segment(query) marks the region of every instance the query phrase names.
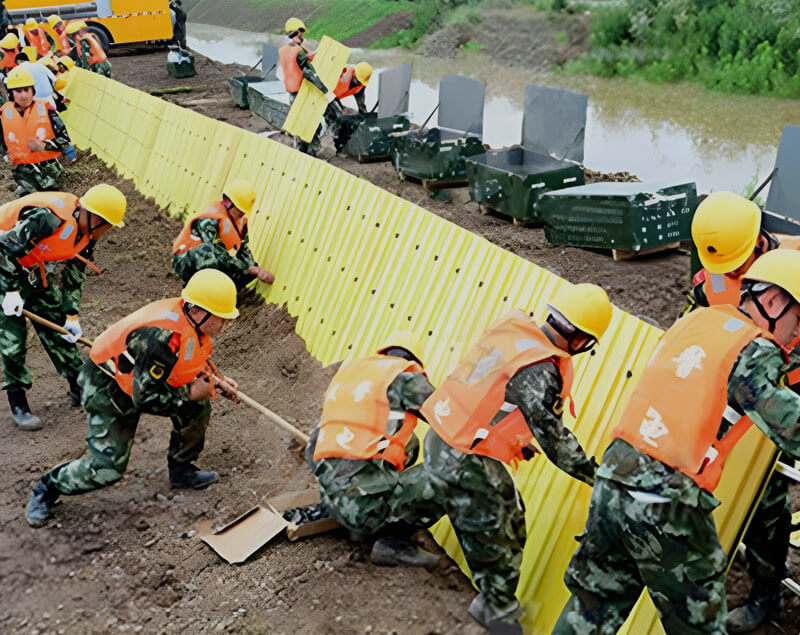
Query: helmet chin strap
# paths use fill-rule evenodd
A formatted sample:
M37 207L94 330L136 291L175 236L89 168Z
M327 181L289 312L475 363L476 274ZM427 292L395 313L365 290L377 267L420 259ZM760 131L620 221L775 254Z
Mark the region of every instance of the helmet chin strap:
M777 317L770 317L756 295L752 295L752 301L761 315L768 323L769 328L768 329L770 333L774 333L776 327L777 321L781 319L791 308L794 303L792 300L788 301Z
M199 335L201 335L200 327L210 318L211 314L209 311L204 310L205 314L203 318L198 321L194 319L190 312L190 309L196 306L187 302L184 302L183 311L188 320L190 321Z
M596 339L586 334L582 331L570 325L568 326L558 319L552 313L546 318L546 323L550 326L567 341L567 350L572 356L590 350L596 343ZM579 336L589 336L588 341L578 347L574 347L574 340Z

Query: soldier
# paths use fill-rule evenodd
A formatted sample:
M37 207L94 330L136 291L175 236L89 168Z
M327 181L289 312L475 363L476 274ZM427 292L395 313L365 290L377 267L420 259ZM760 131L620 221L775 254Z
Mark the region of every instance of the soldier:
M761 256L745 274L740 309L724 305L701 309L682 318L664 334L621 417L597 473L586 526L565 575L565 583L572 593L552 633L616 633L646 585L667 633L725 633L725 573L727 558L720 544L711 512L719 503L712 493L719 482L726 456L753 423L784 451L800 452L800 396L783 385L784 348L800 334L800 252L778 249Z
M336 100L335 104L330 104L325 113L325 120L334 138L334 145L338 155L347 143L353 131L353 127L340 125L341 104L340 100L352 95L356 102L359 114L364 116L367 112L365 97L365 89L371 77L373 70L371 65L366 62L361 62L356 65L348 65L344 68L336 85L333 90Z
M594 284L565 285L548 307L550 313L541 328L520 310L504 316L484 334L456 369L423 405L421 411L431 426L425 439L424 466L436 499L452 522L479 593L470 606L468 613L491 632L523 633L519 622L523 612L515 596L526 535L524 510L514 482L503 464L511 464L534 456L533 436L551 461L574 478L592 485L597 463L587 457L575 436L562 424L561 415L572 383L572 356L591 349L607 329L613 310L605 292Z
M2 74L3 84L5 85L8 73L17 66L16 56L20 52L19 45L19 39L14 33L9 33L0 40L0 53L2 53L2 58L0 58L0 74Z
M231 182L224 188L221 200L193 217L187 222L173 244L173 268L182 280L186 281L199 270L207 268L217 269L232 277L239 291L256 278L265 284L272 284L274 280L273 274L257 265L248 245L247 221L254 208L256 196L253 186L241 178Z
M787 237L780 241L760 228L762 213L756 204L733 192L718 192L712 194L699 205L692 222L692 233L703 269L695 275L684 316L698 306L738 305L742 278L758 256L778 247L800 249L800 237ZM791 500L788 479L775 472L771 477L743 540L747 546L746 557L753 582L747 603L729 612L726 627L729 633L750 632L768 618L780 618L783 612L783 599L781 595L781 581L785 574L791 531ZM787 378L794 391L800 393L800 354L792 350Z
M89 31L85 21L73 21L68 24L65 32L73 38L73 47L69 53L80 67L110 78L112 67L102 46L95 35Z
M82 403L88 419L88 456L55 467L39 481L32 492L26 513L27 522L34 527L43 526L51 515L51 507L59 496L81 494L113 484L121 478L126 469L140 413L170 416L173 425L168 454L169 481L172 488L203 489L218 479L218 473L201 471L191 463L202 451L211 410L209 398L214 396L214 368L208 360L212 351L212 338L218 335L227 321L238 317L235 285L229 277L219 271L208 269L196 273L183 288L182 296L153 302L112 325L96 339L78 378L82 391ZM236 400L237 384L228 377L218 386L224 396Z
M2 389L6 390L14 422L21 430L35 430L42 427L41 420L30 411L25 392L32 386L32 374L25 364L27 327L22 312L23 307L64 327L72 335L61 335L46 327L34 323L35 329L57 371L69 381L69 392L73 405L80 405L80 391L77 378L82 363L75 345L82 333L78 317L85 274L85 264L91 256L94 244L111 226L122 227L126 204L125 196L116 187L103 184L91 187L81 199L71 194L57 192L32 194L0 206L0 285L0 293L4 294L0 319L0 348L4 377ZM58 263L65 263L60 273L55 274Z
M63 169L58 160L72 145L65 126L53 107L49 106L46 101L33 98L35 82L31 72L21 68L14 68L8 74L8 86L12 99L0 108L3 137L0 152L5 153L13 167L12 176L18 186L16 192L17 197L33 192L56 189L60 185Z
M47 19L48 23L57 37L57 41L55 43L55 48L60 55L63 56L69 55L72 49L66 30L66 25L62 19L56 14L52 14Z
M318 480L323 503L340 524L349 529L352 540L361 541L370 536L379 536L373 547L371 557L374 563L384 565L433 566L438 560L437 556L413 546L408 539L415 529L428 527L441 515L436 504L428 508L426 501L430 495L422 465L414 465L419 451L419 442L413 431L417 422L419 408L433 390L423 370L421 347L418 338L407 332L397 332L372 356L344 363L335 375L327 392L320 424L313 431L306 449L306 459Z
M38 56L42 57L48 53L51 48L51 44L44 30L39 25L34 18L28 18L23 28L24 36L28 44L36 48Z

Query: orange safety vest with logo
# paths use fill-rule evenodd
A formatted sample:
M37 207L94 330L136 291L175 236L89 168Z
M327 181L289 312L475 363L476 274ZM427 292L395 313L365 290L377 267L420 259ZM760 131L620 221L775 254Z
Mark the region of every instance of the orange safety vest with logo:
M83 35L77 35L75 38L75 45L80 57L82 53L81 41L86 40L90 45L90 52L88 60L89 65L93 66L107 60L107 56L102 47L96 38L92 33L87 33Z
M342 99L346 97L357 93L364 89L364 85L359 83L354 87L351 88L351 82L355 75L355 67L351 66L346 66L342 72L337 84L333 91L337 99Z
M109 361L114 363L115 378L120 388L129 396L133 396L133 369L135 360L127 351L127 338L133 331L144 328L153 327L169 330L177 334L180 340L177 352L178 360L167 377L167 383L173 387L180 387L190 383L206 368L208 359L212 352L212 342L209 336L199 333L183 312L184 301L180 298L168 298L147 305L112 325L96 338L90 352L90 357L97 366ZM161 379L167 369L161 364L155 361L149 371L155 379ZM127 370L122 371L121 366Z
M561 404L570 396L573 374L571 355L555 346L541 329L523 311L515 310L503 317L485 333L453 372L423 404L421 412L438 436L450 446L466 454L476 454L490 457L511 465L523 459L523 449L530 446L533 436L522 413L516 405L505 401L506 386L513 376L523 368L547 361L557 364L562 378Z
M192 233L192 226L195 221L202 218L209 218L217 221L220 240L231 255L235 255L241 248L243 241L242 237L247 221L247 217L243 215L237 223L229 213L222 202L217 202L195 216L187 222L173 244L173 254L181 254L201 244L201 239Z
M741 351L752 341L760 336L771 340L771 335L758 327L746 316L732 306L724 305L695 311L680 319L663 335L630 399L613 434L613 438L621 438L645 454L692 478L698 486L710 492L717 487L727 455L752 424L748 417L740 415L727 404L728 379ZM733 425L721 440L717 438L723 418Z
M338 458L356 460L382 459L392 464L398 471L402 471L406 458L405 448L412 434L417 421L415 416L405 411L391 411L387 394L390 384L403 372L423 373L422 367L415 362L378 354L364 358L344 363L334 377L326 394L314 456L315 461L326 458ZM387 426L389 422L401 420L402 424L395 434L387 434Z
M9 50L1 49L3 54L0 60L0 70L6 73L17 66L15 59L19 52L19 46L13 50Z
M279 48L279 59L283 74L286 91L290 93L297 93L300 89L303 78L302 70L297 62L297 57L302 47L309 59L313 60L314 55L310 53L304 46L299 46L292 43L289 43Z
M25 38L30 46L34 46L37 50L39 57L44 57L50 50L52 48L43 28L38 28L35 35L30 31L25 32Z
M38 265L43 271L44 263L70 260L80 253L88 244L89 236L85 235L76 241L79 232L78 223L73 215L79 204L79 198L69 193L53 192L37 192L19 198L0 207L0 231L4 232L10 230L18 222L20 214L24 209L39 208L46 208L55 214L62 222L58 229L52 234L38 242L32 250L17 261L24 267L28 268ZM42 270L42 277L46 284L46 278Z
M0 114L4 138L10 160L14 165L25 164L35 164L61 156L61 152L57 150L47 150L40 152L31 151L28 145L29 140L37 139L44 141L55 138L50 118L48 102L41 99L34 99L33 103L21 115L13 102L8 102L2 106L2 114Z

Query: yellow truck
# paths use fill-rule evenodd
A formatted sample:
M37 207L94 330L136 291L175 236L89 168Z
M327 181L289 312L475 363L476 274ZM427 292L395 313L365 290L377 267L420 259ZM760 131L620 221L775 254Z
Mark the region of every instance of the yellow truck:
M109 44L123 44L170 40L173 35L173 30L169 4L169 0L97 0L85 2L77 2L73 0L6 0L5 5L14 24L22 24L29 18L33 18L40 22L46 22L47 15L56 14L66 21L80 19L86 22L89 29L97 35L103 47L107 50Z

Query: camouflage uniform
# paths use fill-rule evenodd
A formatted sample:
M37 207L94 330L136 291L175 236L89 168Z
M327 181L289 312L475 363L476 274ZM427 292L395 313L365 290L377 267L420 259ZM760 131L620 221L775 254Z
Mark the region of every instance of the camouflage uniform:
M192 234L198 237L203 243L184 252L173 255L172 264L173 268L185 283L193 274L202 269L211 268L219 270L228 275L235 283L238 290L242 289L255 279L254 275L248 272L249 267L258 266L249 249L246 225L242 237L242 246L235 255L230 254L223 244L219 234L219 225L217 220L206 218L199 218L192 223Z
M515 595L526 536L524 506L509 472L501 462L488 457L463 453L449 446L431 429L425 439L425 469L438 502L451 521L458 537L475 583L494 612L508 621L518 620L521 614ZM541 362L518 371L506 386L505 400L518 406L537 441L549 459L560 468L574 477L591 485L597 463L587 457L573 433L563 426L560 415L562 382L557 366L550 362Z
M339 523L349 529L354 540L377 534L394 526L419 528L431 526L441 515L438 505L432 501L432 494L422 465L414 465L419 452L419 441L413 434L406 447L407 459L403 471L398 472L391 463L381 460L357 460L326 458L315 462L313 458L319 427L315 427L306 449L306 459L319 482L322 500ZM403 410L416 411L434 390L425 376L419 373L403 372L395 379L387 390L390 410ZM387 433L396 434L400 422L391 421Z
M598 470L585 530L565 574L565 583L572 593L552 633L616 633L646 585L658 609L663 626L668 633L724 633L726 612L725 589L726 556L720 545L711 512L719 503L711 493L698 487L691 478L646 455L619 438L611 443ZM732 407L745 414L773 441L783 449L795 453L800 451L800 397L780 385L783 360L779 347L759 337L741 351L729 378L728 399ZM732 427L727 421L722 421L718 439Z
M0 235L0 297L9 291L19 290L28 310L60 325L64 324L67 315L78 315L85 276L85 265L76 259L67 261L57 277L57 262L45 263L47 286L43 285L39 266L26 271L17 260L28 254L39 241L53 234L61 224L61 220L47 208L32 208L21 213L19 222L10 230ZM25 364L27 327L23 316L7 316L0 312L0 349L4 374L3 389L30 389L32 382L32 374ZM69 380L77 376L82 363L75 344L70 344L56 332L35 322L34 327L57 371ZM93 244L89 244L81 254L90 259Z
M44 480L55 487L61 494L73 495L105 487L119 480L126 470L140 414L169 416L173 424L168 453L170 458L181 463L190 462L197 458L204 447L205 433L210 417L210 401L193 401L189 399L189 386L173 387L166 382L178 358L170 346L173 331L152 327L145 327L132 332L127 339L127 351L135 358L132 398L120 389L115 379L106 374L90 359L86 361L77 379L82 391L82 405L87 414L88 426L88 455L52 469ZM157 366L160 372L150 373Z
M296 59L305 79L313 83L322 92L327 93L327 88L317 74L305 50L301 47ZM302 152L316 157L321 145L321 139L323 132L323 127L321 124L317 129L311 142L300 141L299 137L295 137L295 148ZM335 115L330 104L324 114L324 118L326 125L330 125ZM298 93L289 93L290 106L293 102Z
M17 198L36 191L59 190L63 169L57 157L34 164L20 164L12 167L12 176L18 187L16 193ZM63 152L72 144L63 121L53 109L48 111L54 135L54 139L49 139L44 142L46 150ZM7 149L5 145L5 133L0 137L0 154L7 154Z
M110 78L111 76L111 65L109 61L105 60L97 64L90 65L88 60L91 54L91 44L84 38L80 43L81 45L79 52L74 45L74 40L71 42L73 46L70 54L76 62L79 67L83 68Z
M354 122L342 120L341 115L336 109L329 106L326 112L326 122L329 127L334 140L335 149L337 153L341 152L348 142L357 127ZM356 100L359 115L365 115L367 112L365 96L365 89L363 89L351 96ZM328 110L332 110L330 120L328 117Z

